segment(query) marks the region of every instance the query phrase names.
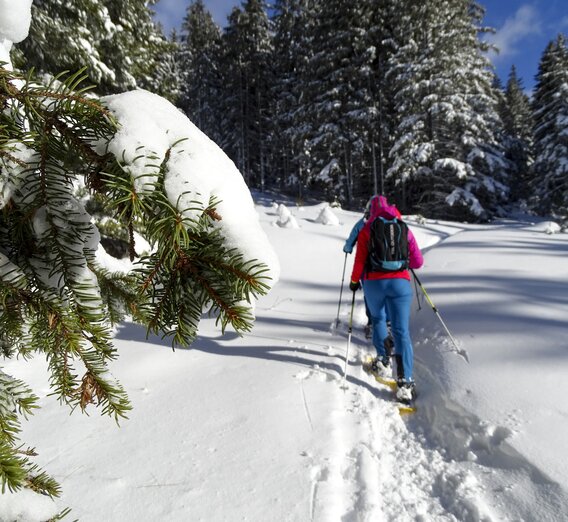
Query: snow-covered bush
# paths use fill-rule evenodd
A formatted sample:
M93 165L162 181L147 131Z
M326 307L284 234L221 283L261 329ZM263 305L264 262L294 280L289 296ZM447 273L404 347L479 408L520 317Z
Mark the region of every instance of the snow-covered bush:
M278 218L276 223L279 227L286 228L292 228L296 229L300 227L299 226L295 217L285 205L280 204L278 208Z
M326 225L338 226L340 223L338 218L333 212L330 206L324 206L321 210L316 219L317 222Z
M535 232L541 232L550 235L555 234L561 232L561 226L557 223L553 221L543 221L531 227Z

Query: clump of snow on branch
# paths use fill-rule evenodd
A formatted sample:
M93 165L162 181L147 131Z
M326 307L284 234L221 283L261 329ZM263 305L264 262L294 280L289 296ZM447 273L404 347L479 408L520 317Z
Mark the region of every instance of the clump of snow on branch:
M31 20L31 8L32 0L0 0L0 62L6 62L8 68L12 69L10 57L10 50L13 43L17 43L23 40L27 37Z
M327 164L320 172L317 176L316 179L324 183L328 183L332 180L332 176L334 172L340 170L339 163L338 161L334 159Z
M218 225L226 239L227 248L237 248L246 259L261 261L268 266L273 283L279 278L279 262L260 224L251 194L242 176L234 164L219 147L203 133L181 112L167 100L144 90L137 90L102 98L102 102L114 115L122 126L108 146L110 152L120 158L124 158L125 167L133 178L136 188L142 196L151 194L160 165L169 154L165 176L165 190L171 205L183 210L187 217L196 218L208 204L211 197L218 199L217 212L222 218Z
M453 206L457 204L463 204L468 206L474 215L479 216L483 214L484 210L478 199L474 196L472 192L466 189L456 188L451 194L446 197L446 202L449 206Z
M4 208L13 195L14 191L19 188L19 183L23 174L26 172L27 164L33 162L33 157L36 153L21 143L14 143L10 145L10 156L18 161L13 161L6 158L0 159L0 166L5 167L0 170L0 209Z
M0 41L3 45L7 41L17 43L23 40L27 37L31 20L31 8L32 0L0 0Z
M436 170L440 169L447 169L451 170L455 172L457 177L461 179L466 179L471 173L471 167L465 163L451 158L445 158L438 160L434 163L434 167Z

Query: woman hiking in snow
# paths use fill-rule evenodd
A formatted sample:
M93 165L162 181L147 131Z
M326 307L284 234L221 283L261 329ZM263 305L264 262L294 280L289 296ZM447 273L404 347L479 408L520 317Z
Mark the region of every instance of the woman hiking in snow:
M372 198L367 202L363 217L355 223L343 247L343 252L347 254L351 254L357 242L358 236L360 232L369 219L370 215L370 210ZM366 339L371 339L373 334L373 327L371 315L365 296L364 297L365 311L367 320L364 331ZM385 305L378 319L383 323L385 328L390 332L390 319ZM391 338L390 333L383 343L388 353L392 351L393 345L392 336ZM397 218L401 217L397 208Z
M371 201L369 218L359 233L357 240L357 247L350 285L350 289L354 292L361 288L361 281L373 323L373 343L378 355L372 362L371 371L381 378L390 377L392 373L389 355L385 348L385 341L388 337L384 307L388 309L394 341L398 380L397 399L403 401L412 401L415 396L413 374L413 349L409 330L410 312L413 293L408 268L414 269L422 266L423 258L417 243L412 233L400 219L400 213L395 205L389 205L385 196L372 196ZM402 231L399 248L402 252L401 261L397 264L390 261L377 261L376 242L371 241L371 234L377 234L376 230L387 230L387 227L372 227L374 220L382 218L381 223L391 222Z

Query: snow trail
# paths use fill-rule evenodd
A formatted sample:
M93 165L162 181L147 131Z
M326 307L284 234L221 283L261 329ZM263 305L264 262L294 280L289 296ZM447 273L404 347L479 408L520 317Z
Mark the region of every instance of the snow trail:
M342 396L343 415L333 414L335 441L342 440L342 447L335 452L336 463L334 474L340 468L345 485L340 489L345 500L326 506L326 495L316 499L315 520L339 520L343 522L374 521L399 521L432 520L446 521L471 520L495 520L481 498L481 487L473 475L446 461L437 451L425 448L424 441L417 438L408 428L390 397L391 392L385 387L378 384L360 385L370 378L362 371L360 363L367 352L365 348L360 348L350 365L349 391Z
M321 206L295 211L299 229L273 226L277 216L267 208L258 210L281 259L282 275L272 293L257 304L255 331L242 337L230 332L221 335L211 319L204 319L199 337L190 350L171 350L168 343L129 323L119 328L115 342L120 355L112 370L128 391L134 406L130 419L118 427L107 417L72 415L49 396L43 360L8 362L6 370L31 383L41 399L42 411L25 424L23 438L39 451L38 461L61 482L64 494L58 505L72 507L72 518L87 522L100 520L150 522L157 520L219 522L241 520L271 522L519 522L555 521L568 510L565 493L543 470L515 450L515 436L526 431L524 413L515 401L490 422L457 404L473 395L461 370L482 371L474 342L478 336L482 347L490 340L503 342L504 336L464 335L472 323L471 295L454 307L443 306L456 293L444 270L458 271L460 263L471 273L478 264L477 257L453 255L452 244L459 243L459 250L485 244L484 227L472 227L471 234L459 225L436 225L435 235L446 240L428 252L424 281L452 331L455 327L471 356L470 366L454 353L434 314L427 309L412 320L419 391L418 413L401 418L392 400L391 392L364 373L360 364L371 348L363 336L365 318L362 295L358 292L345 392L341 388L351 294L344 290L339 327L329 331L337 310L343 256L340 248L358 214L339 211L341 228L316 222ZM485 279L459 273L454 283L480 293ZM562 282L546 287L555 307L563 307ZM562 256L567 242L546 235L546 245ZM507 248L543 240L529 232ZM505 291L490 299L490 308L507 304ZM442 386L459 377L458 397ZM508 229L491 231L503 245ZM533 279L528 280L524 295L529 295ZM485 308L474 307L481 316Z
M308 364L310 368L296 375L300 385L304 410L309 411L310 381L324 385L329 390L320 389L317 393L329 399L329 412L323 429L310 425L315 437L321 430L328 434L329 444L318 454L310 453L310 520L318 522L335 521L347 522L396 521L408 522L417 520L456 521L466 520L485 521L497 520L483 500L483 490L472 472L446 459L411 430L412 419L402 418L397 409L389 389L377 383L362 370L362 362L369 353L368 341L360 339L358 330L352 337L351 354L348 366L347 391L341 390L345 350L341 345L347 342L344 321L332 333L328 345L321 340L330 334L325 329L327 321L311 316L305 326L298 322L287 326L289 348L301 364ZM257 338L270 337L262 331L256 331ZM324 353L316 347L328 347ZM348 310L343 309L342 318L348 314ZM272 308L269 313L278 313Z
M367 352L367 343L358 339L356 333L352 339L352 353L348 374L349 391L341 395L333 392L336 401L329 415L332 425L330 432L334 446L341 444L341 448L314 457L314 485L311 503L311 520L340 520L344 522L364 520L398 521L413 520L500 520L487 505L484 487L478 480L470 462L454 462L451 454L445 454L445 449L423 435L424 431L421 427L424 417L402 420L391 400L390 391L371 380L361 369L361 360ZM309 293L295 292L293 285L280 294L278 286L270 297L275 304L259 311L259 315L274 314L280 317L299 317L286 324L290 339L305 345L308 353L316 354L309 346L323 346L322 337L326 335L325 326L334 314L332 299L324 305L310 299ZM345 350L339 345L346 342L344 329L349 314L348 305L344 302L341 312L342 325L333 334L326 357L313 362L317 368L326 368L327 376L336 375L325 384L336 387L342 374L341 368ZM329 270L324 273L311 271L309 257L311 253L307 252L306 259L298 261L312 276L305 274L314 285L330 278ZM464 229L452 225L441 229L441 238L445 239ZM359 302L355 315L355 333L361 324L362 310ZM312 371L308 377L313 380L318 375ZM294 252L295 256L303 257L304 252ZM326 309L331 313L327 319L323 314ZM330 501L330 488L335 491ZM284 259L282 264L285 268L288 264ZM286 280L286 267L282 276ZM257 330L254 335L263 335ZM341 476L344 483L337 479Z

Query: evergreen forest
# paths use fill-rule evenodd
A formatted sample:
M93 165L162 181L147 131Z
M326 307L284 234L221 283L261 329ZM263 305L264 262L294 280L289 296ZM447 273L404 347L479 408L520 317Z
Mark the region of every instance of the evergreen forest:
M535 89L530 99L513 67L504 86L492 68L484 35L492 30L483 25L484 8L470 0L358 0L277 0L270 8L265 0L246 0L232 11L223 30L214 21L202 0L192 0L178 30L167 36L153 22L152 6L141 0L63 2L59 0L34 1L32 26L29 37L13 51L15 66L55 75L63 69L74 71L84 66L99 95L140 87L167 97L231 157L252 189L292 194L300 204L308 198L326 199L351 209L360 209L374 192L388 194L404 213L419 213L429 217L483 222L519 207L564 218L568 208L568 53L565 34L557 35L543 51Z

